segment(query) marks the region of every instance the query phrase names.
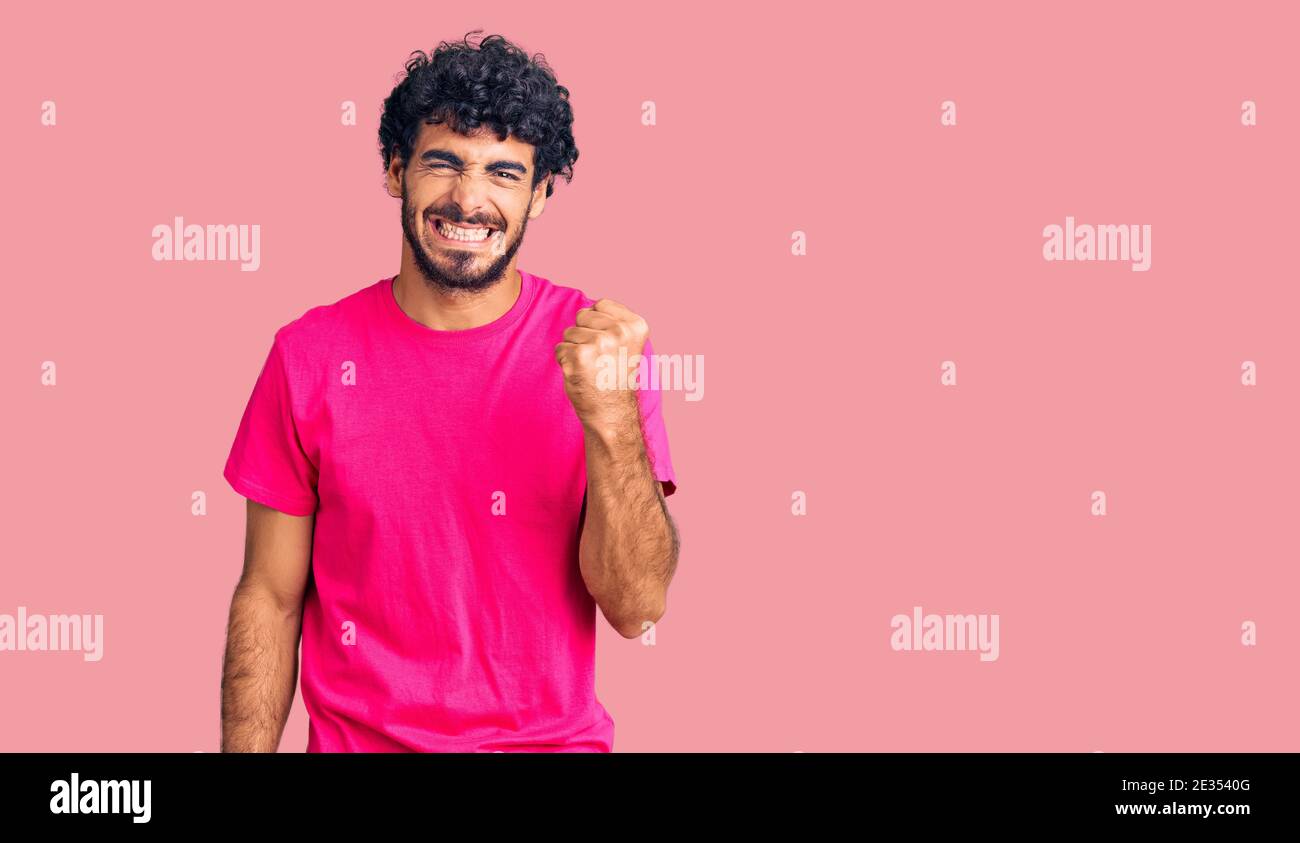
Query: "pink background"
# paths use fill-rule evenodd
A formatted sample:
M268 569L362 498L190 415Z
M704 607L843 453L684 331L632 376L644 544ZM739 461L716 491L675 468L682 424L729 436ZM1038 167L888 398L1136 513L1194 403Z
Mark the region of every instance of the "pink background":
M233 435L275 327L398 270L398 202L385 194L375 132L381 104L408 54L481 27L545 55L573 96L580 161L527 232L518 265L555 282L624 301L649 319L657 352L705 355L705 400L665 393L665 414L680 485L671 501L684 549L654 648L601 627L597 693L616 721L615 751L1152 750L1300 750L1297 585L1300 352L1295 254L1300 137L1295 5L1234 3L1212 12L1191 4L909 4L849 13L844 3L807 3L766 12L751 4L666 3L642 9L501 2L471 14L427 4L304 4L293 13L261 4L20 7L1 36L5 275L0 347L4 418L0 612L104 614L104 660L88 664L76 653L0 653L0 750L216 751L219 737L219 678L229 600L241 568L244 502L220 477ZM889 619L917 605L929 612L1000 614L1000 656L891 651ZM1042 260L1043 226L1076 221L1152 225L1152 268ZM153 262L151 228L178 215L195 224L261 224L263 264ZM281 750L302 751L308 724L298 695ZM959 386L939 385L941 361L957 361ZM1241 361L1259 364L1259 386L1240 385ZM41 361L58 363L58 386L40 386ZM1107 491L1109 515L1090 515L1092 490ZM958 126L939 125L944 99L957 101ZM1259 126L1240 125L1244 99L1258 103ZM808 256L790 255L793 231L808 232ZM208 493L208 515L190 515L192 491ZM790 514L792 491L808 493L807 517ZM45 99L57 102L57 128L38 121ZM357 103L358 126L340 125L342 101ZM1258 624L1258 647L1240 643L1243 620ZM657 126L640 125L645 99L657 102Z

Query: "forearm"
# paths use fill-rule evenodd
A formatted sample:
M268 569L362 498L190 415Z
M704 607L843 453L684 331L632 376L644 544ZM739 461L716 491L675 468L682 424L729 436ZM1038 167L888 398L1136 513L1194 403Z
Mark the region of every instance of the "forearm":
M666 593L677 563L678 537L658 481L653 475L645 451L634 394L627 412L622 418L601 426L584 425L587 472L587 507L580 548L581 571L588 589L611 624L626 638L640 635L644 621L657 622L666 611Z
M301 607L282 607L270 594L240 583L232 600L223 668L221 713L222 723L222 752L276 752L294 696L298 669L298 644L301 631Z

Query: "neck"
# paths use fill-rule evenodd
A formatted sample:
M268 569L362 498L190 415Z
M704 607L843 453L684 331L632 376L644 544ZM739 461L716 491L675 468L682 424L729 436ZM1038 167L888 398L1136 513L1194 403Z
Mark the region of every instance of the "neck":
M488 324L500 318L511 309L521 293L522 278L512 263L505 272L503 278L484 290L473 292L437 290L425 281L417 268L405 265L393 281L393 295L401 309L415 321L431 329L452 331L469 329Z

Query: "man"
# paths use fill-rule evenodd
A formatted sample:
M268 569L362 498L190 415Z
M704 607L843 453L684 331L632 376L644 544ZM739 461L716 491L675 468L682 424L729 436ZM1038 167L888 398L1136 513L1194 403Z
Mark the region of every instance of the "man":
M595 605L622 636L633 639L662 617L678 554L678 533L664 502L676 483L657 389L632 389L638 355L653 355L645 320L617 301L593 299L515 267L527 221L541 215L557 173L570 180L576 158L568 94L546 66L497 35L414 54L384 106L379 132L388 192L403 201L401 271L279 328L238 429L223 476L249 501L244 570L232 601L222 687L222 751L276 751L294 694L301 633L303 698L311 720L307 751L611 751L614 722L594 694ZM610 389L609 361L624 367Z

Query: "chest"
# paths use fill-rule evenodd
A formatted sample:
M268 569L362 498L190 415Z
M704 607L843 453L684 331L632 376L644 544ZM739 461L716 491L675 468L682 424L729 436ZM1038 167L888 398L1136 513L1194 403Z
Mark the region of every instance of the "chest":
M322 393L321 405L306 415L304 447L315 453L321 509L402 519L419 517L435 509L475 516L509 513L521 519L569 522L578 516L586 481L582 427L564 392L562 373L549 347L502 349L500 353L457 354L454 350L418 356L366 351L339 362L337 375Z

